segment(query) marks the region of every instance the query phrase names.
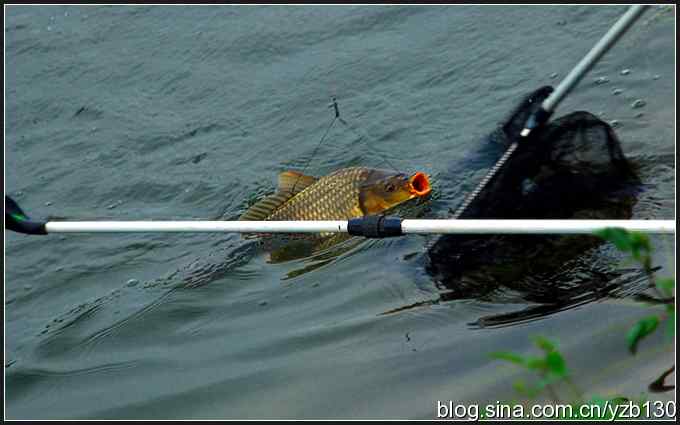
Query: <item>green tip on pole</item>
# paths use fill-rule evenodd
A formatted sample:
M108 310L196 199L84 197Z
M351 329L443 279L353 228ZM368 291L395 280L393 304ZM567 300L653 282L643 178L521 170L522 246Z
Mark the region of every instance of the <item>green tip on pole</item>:
M35 235L43 235L47 234L45 226L45 222L33 221L29 218L11 197L5 196L5 225L6 229L20 233Z

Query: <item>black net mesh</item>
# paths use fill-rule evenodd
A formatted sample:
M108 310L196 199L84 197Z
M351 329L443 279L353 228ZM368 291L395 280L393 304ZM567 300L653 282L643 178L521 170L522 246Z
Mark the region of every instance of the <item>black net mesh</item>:
M579 111L561 117L534 131L528 139L521 141L516 151L459 218L464 219L629 219L640 183L622 152L618 138L610 126L590 113ZM502 284L510 287L523 285L525 277L541 275L574 258L601 242L593 236L535 236L507 235L487 236L445 235L436 240L427 251L427 270L447 291L449 297L480 297ZM550 88L544 87L526 97L508 119L506 123L492 138L494 142L508 146L516 140L528 117L550 93ZM562 281L554 286L545 300L559 298L560 285L569 287L571 296L574 288ZM547 292L528 290L539 298Z

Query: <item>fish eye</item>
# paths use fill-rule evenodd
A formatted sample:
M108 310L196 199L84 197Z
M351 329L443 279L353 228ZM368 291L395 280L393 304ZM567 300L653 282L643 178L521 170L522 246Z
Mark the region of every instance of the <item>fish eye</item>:
M386 185L385 190L388 192L394 192L395 188L394 184L390 184L392 183Z

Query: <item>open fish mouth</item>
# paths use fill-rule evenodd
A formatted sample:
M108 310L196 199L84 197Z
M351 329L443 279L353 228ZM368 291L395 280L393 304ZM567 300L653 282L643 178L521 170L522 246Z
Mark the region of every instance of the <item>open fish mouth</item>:
M416 172L413 176L409 178L409 189L410 193L416 196L424 196L428 195L431 191L431 187L428 176L425 174L420 172Z

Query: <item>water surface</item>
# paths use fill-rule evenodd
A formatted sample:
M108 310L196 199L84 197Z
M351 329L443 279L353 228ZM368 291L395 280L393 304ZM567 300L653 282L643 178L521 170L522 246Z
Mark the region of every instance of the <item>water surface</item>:
M406 172L418 170L432 175L437 191L428 216L444 218L483 174L485 167L465 160L525 94L544 84L556 84L625 10L624 6L517 6L141 7L6 7L5 45L6 189L30 215L80 219L235 219L255 199L273 189L278 171L303 168L332 118L329 97L338 96L343 117L363 135L336 124L306 170L318 176L347 165L396 166ZM625 349L624 331L650 309L624 296L609 297L510 326L479 326L481 319L532 307L530 302L505 292L483 299L470 298L430 305L439 292L418 261L429 239L417 236L361 243L340 254L273 264L254 245L234 235L83 235L34 237L7 233L5 284L5 373L7 418L433 418L437 399L477 404L515 398L511 383L522 374L487 357L497 350L530 351L532 334L557 338L578 383L593 393L637 395L672 362L673 348L658 334L633 358ZM615 123L625 154L638 166L647 189L634 209L634 219L674 219L674 151L674 9L656 7L646 13L564 102L556 115L584 109ZM673 274L673 238L655 238L660 275ZM582 260L594 263L616 255L605 245ZM451 175L451 164L464 164L463 172ZM643 108L631 107L637 98L647 102Z

